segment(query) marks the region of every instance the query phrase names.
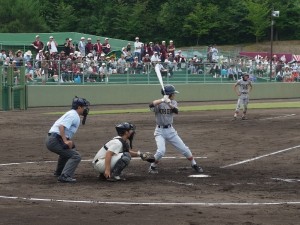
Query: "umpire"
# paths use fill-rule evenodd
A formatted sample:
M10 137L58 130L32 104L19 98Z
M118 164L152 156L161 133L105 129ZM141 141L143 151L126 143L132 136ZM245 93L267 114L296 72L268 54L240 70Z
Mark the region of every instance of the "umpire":
M67 112L56 121L50 129L47 136L46 141L46 145L49 150L59 155L56 169L54 174L60 182L66 182L73 183L77 181L73 177L76 169L81 160L81 156L76 150L75 144L73 143L72 138L76 132L80 124L80 116L83 116L82 124L84 125L87 116L89 111L88 107L90 104L86 99L80 98L76 96L72 102L72 109Z

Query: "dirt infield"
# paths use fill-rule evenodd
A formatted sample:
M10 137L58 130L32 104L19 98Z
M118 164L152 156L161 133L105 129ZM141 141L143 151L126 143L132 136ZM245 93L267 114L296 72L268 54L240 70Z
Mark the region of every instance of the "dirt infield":
M205 171L206 178L188 177L195 174L188 163L173 147L168 145L166 157L159 166L159 174L147 174L149 164L137 159L132 160L130 166L124 171L127 181L112 183L98 180L90 162L99 148L115 134L114 125L123 121L130 121L137 125L137 134L133 144L142 151L155 152L156 148L153 134L155 126L153 113L99 115L89 116L86 125L80 127L74 138L75 144L83 159L76 171L77 184L58 183L52 174L56 165L57 156L46 149L44 142L47 132L58 116L44 113L57 111L66 112L68 107L59 108L36 108L25 111L0 112L1 138L0 167L0 224L105 224L182 225L216 224L245 225L259 224L286 225L299 223L300 197L299 126L300 116L299 109L249 110L249 120L245 121L240 120L232 121L232 110L214 111L184 112L175 117L175 127L184 141L190 148ZM104 110L118 106L93 106L90 110ZM148 107L142 105L125 106L135 108ZM206 103L183 103L193 105Z

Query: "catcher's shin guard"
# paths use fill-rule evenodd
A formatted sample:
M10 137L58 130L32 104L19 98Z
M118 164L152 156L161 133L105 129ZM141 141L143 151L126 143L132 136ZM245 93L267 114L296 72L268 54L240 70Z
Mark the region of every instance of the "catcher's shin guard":
M122 157L117 161L112 171L113 176L119 176L124 169L129 165L131 158L131 157L130 153L126 152L124 153L123 153Z

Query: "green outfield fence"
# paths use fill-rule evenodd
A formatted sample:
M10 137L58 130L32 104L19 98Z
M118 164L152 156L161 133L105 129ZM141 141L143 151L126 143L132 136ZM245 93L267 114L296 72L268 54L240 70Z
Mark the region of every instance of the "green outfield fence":
M4 111L19 109L23 110L27 109L26 91L25 78L25 67L20 67L17 73L13 67L8 67L6 68L1 68L0 71L0 78L1 82L0 89L0 109Z

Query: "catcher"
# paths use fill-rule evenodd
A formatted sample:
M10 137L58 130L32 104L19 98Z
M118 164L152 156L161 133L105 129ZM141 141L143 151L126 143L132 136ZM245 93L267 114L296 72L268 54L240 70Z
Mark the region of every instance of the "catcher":
M148 152L144 153L137 151L132 151L132 146L133 138L135 134L135 125L127 122L123 122L115 126L118 135L104 145L97 153L92 162L93 166L96 171L100 173L99 178L100 180L115 181L126 180L123 178L121 178L121 173L129 164L132 157L141 157L142 160L149 162L154 162L155 160L154 155ZM129 139L129 144L127 143Z

